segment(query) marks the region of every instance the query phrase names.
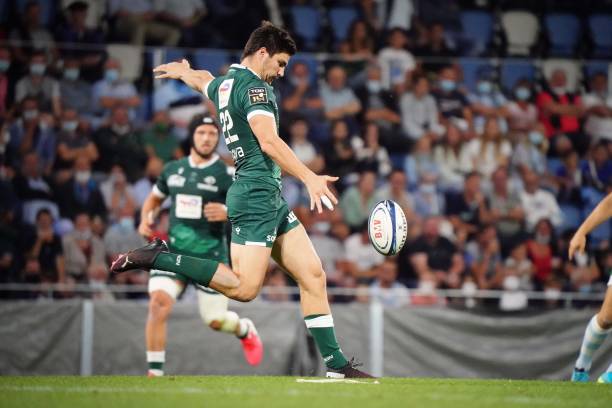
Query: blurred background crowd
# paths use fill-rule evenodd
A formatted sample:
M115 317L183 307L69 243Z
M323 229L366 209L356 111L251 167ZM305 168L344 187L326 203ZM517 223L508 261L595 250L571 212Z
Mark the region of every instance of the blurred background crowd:
M283 181L284 196L308 231L322 260L330 288L363 288L368 290L332 296L336 302L366 301L373 296L388 305L440 303L435 289L459 289L468 297L480 289L504 290L507 295L498 300L507 311L527 307L526 291L542 291L545 305L555 306L561 292L602 292L612 270L609 222L596 230L589 240L588 253L569 262L565 251L574 229L610 188L612 180L612 97L608 81L612 44L612 1L364 0L359 1L205 0L0 1L0 6L0 283L65 283L55 297L76 296L68 287L76 283L91 285L96 297L145 296L111 293L107 284L143 285L148 280L145 272L109 277L108 265L113 256L144 243L136 231L140 207L166 162L188 154L187 125L195 113L215 113L210 102L177 81L152 81L151 68L159 63L187 58L194 67L221 74L238 58L249 33L265 18L285 27L296 37L300 51L292 60L283 79L274 84L279 103L282 136L313 171L342 177L335 186L341 203L334 212L312 213L302 185L288 176ZM409 222L409 238L397 257L383 258L368 242L366 221L370 210L381 199L393 199L402 206ZM293 285L277 267L272 266L265 285L284 288ZM45 290L0 291L0 297L45 297ZM155 229L158 236L167 236L168 214L163 211ZM293 299L289 293L264 294L268 301ZM219 153L230 164L232 159L221 141Z

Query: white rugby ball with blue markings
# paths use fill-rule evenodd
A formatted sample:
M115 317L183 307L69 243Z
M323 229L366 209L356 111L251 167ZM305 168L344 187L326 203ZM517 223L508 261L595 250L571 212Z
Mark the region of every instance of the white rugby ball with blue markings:
M368 222L368 230L370 242L377 251L383 255L388 256L397 254L402 248L406 240L408 227L404 212L398 204L391 200L385 200L376 204L370 214Z

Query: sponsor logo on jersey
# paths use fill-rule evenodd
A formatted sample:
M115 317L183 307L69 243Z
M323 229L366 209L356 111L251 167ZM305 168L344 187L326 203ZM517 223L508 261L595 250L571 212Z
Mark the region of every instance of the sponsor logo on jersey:
M179 175L183 173L184 172L184 168L182 167L181 166L178 170L178 173Z
M240 227L237 227L235 228L236 234L239 234L241 229Z
M169 177L167 183L169 187L183 187L186 181L185 177L183 177L179 175L174 174Z
M265 87L258 87L256 88L252 88L248 89L248 93L249 99L251 105L256 104L268 103L268 98L267 91Z
M201 183L197 183L197 188L203 190L214 192L218 192L219 191L219 187L217 186Z
M222 82L219 87L218 90L219 109L222 109L228 106L234 79L232 77L231 79L227 79Z
M287 218L287 222L290 223L297 221L297 218L293 211L292 211L288 214Z
M211 185L216 183L216 179L215 177L210 175L204 178L204 182L207 184L211 184Z

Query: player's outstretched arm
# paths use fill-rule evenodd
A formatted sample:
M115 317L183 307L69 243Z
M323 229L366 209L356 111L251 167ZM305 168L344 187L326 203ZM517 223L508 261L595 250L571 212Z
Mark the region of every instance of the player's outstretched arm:
M586 235L602 223L612 217L612 194L610 194L602 200L577 230L570 242L568 253L569 260L571 259L576 251L584 252L586 241Z
M320 214L322 211L322 201L330 201L334 204L339 203L334 195L329 189L327 183L336 181L339 178L325 175L317 175L309 169L300 161L291 149L278 135L276 129L276 125L273 118L263 115L255 115L249 121L250 127L258 140L263 151L265 153L280 166L282 170L292 175L304 183L309 193L311 210L315 208Z
M205 90L205 86L209 84L215 77L208 71L204 70L195 70L191 68L189 62L184 59L180 62L173 62L159 65L153 69L155 75L155 79L176 79L180 80L193 89L204 94Z
M140 217L140 224L138 228L138 232L145 238L149 238L152 236L153 232L152 228L154 224L155 219L163 201L163 199L157 196L153 193L150 193L145 200L142 207Z

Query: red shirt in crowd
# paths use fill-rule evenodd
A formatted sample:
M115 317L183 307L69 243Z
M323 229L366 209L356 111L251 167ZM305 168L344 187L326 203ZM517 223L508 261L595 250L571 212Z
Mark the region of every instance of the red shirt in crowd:
M578 119L576 116L564 115L559 115L560 123L559 129L555 128L551 122L550 117L544 110L544 106L551 102L556 102L563 105L581 105L581 100L580 96L576 96L572 99L566 94L557 97L556 101L549 92L543 91L537 97L536 104L539 110L539 117L545 128L548 139L557 133L569 133L578 132L580 129L580 124Z

